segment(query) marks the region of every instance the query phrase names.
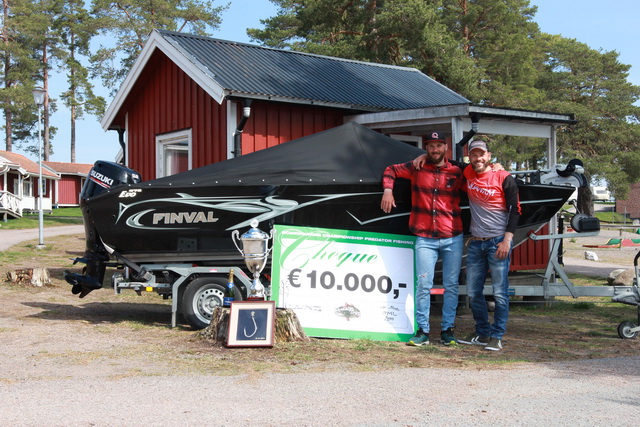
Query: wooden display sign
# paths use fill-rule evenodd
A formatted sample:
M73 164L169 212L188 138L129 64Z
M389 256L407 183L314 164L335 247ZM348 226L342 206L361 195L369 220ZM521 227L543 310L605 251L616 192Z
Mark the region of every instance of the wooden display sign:
M274 343L275 313L275 301L238 301L231 303L229 319L229 329L227 337L227 347L272 347Z

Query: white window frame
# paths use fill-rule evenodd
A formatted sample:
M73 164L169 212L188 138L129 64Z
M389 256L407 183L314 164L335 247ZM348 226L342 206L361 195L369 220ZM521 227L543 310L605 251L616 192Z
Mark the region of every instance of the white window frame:
M419 148L423 148L422 143L422 136L414 135L394 134L390 134L389 137L401 141L408 143Z
M156 178L159 178L167 176L165 169L165 153L168 148L171 148L183 150L182 145L186 143L186 150L188 153L188 170L192 170L192 130L189 129L179 131L156 136Z
M21 183L17 184L22 187L22 190L20 194L27 197L37 197L34 193L36 187L37 181L35 182L33 181L33 177L29 177L21 180ZM14 184L15 186L15 181Z

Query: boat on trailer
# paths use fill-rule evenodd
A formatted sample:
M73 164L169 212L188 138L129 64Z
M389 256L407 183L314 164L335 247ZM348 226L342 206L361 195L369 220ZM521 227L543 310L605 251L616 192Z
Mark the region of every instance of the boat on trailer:
M82 273L66 272L65 277L72 286L72 292L82 297L103 286L106 267L120 268L110 283L118 291L122 289L151 289L167 297L174 296L173 312L182 311L193 328L206 327L213 307L222 304L226 273L232 268L241 270L245 262L230 238L234 230L245 231L253 220L259 221L261 229L268 231L275 225L285 225L350 230L365 232L410 235L408 220L411 204L410 186L407 180L398 180L394 191L397 207L388 215L380 209L382 173L388 165L410 161L425 152L421 149L388 137L354 122L249 154L160 179L143 181L137 172L118 164L102 161L96 162L80 195L86 235L85 256L76 260L85 264ZM547 223L561 208L584 179L574 165L563 170L549 171L529 171L517 176L522 214L514 239L516 245ZM245 298L249 282L246 273L239 275L237 285ZM470 217L467 200L463 198L463 224L467 234ZM179 303L175 297L177 291L183 301Z

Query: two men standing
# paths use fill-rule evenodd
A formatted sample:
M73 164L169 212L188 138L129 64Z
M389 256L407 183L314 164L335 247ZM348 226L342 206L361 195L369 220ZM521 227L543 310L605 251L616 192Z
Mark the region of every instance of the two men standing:
M416 319L418 326L417 333L407 344L417 346L429 344L430 291L433 286L436 262L439 256L442 260L444 296L441 329L441 342L446 345L460 343L485 346L485 350L502 350L501 338L505 331L509 308L508 285L508 275L513 234L519 218L519 206L516 182L507 171L495 171L489 164L491 155L484 141L472 141L468 147L472 167L465 167L457 162L446 159L447 144L439 132L433 132L426 141L426 161L420 169L411 162L388 166L383 175L383 185L384 191L381 203L382 211L389 213L394 206L393 187L396 178L405 178L411 180L412 198L412 208L409 221L410 230L417 236L415 247L416 272L418 277L416 292ZM463 238L459 192L462 188L469 193L471 212L471 238L467 263L467 281L473 315L476 322L475 334L458 341L453 332L458 302L458 279L461 269ZM492 276L496 310L493 326L489 322L485 299L483 294L484 282L490 267Z

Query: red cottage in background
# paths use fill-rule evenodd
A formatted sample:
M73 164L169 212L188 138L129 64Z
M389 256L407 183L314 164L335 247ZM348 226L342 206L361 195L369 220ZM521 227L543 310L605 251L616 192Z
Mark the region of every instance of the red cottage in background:
M21 217L24 212L34 212L38 210L38 203L39 191L38 187L39 165L21 154L4 151L0 151L0 214L5 221L10 217ZM43 211L52 211L52 193L55 183L60 178L57 174L43 167L42 174L44 184L42 205Z
M92 166L91 164L71 163L44 161L43 166L60 177L54 184L51 198L53 207L62 207L79 206L80 194L87 176Z

